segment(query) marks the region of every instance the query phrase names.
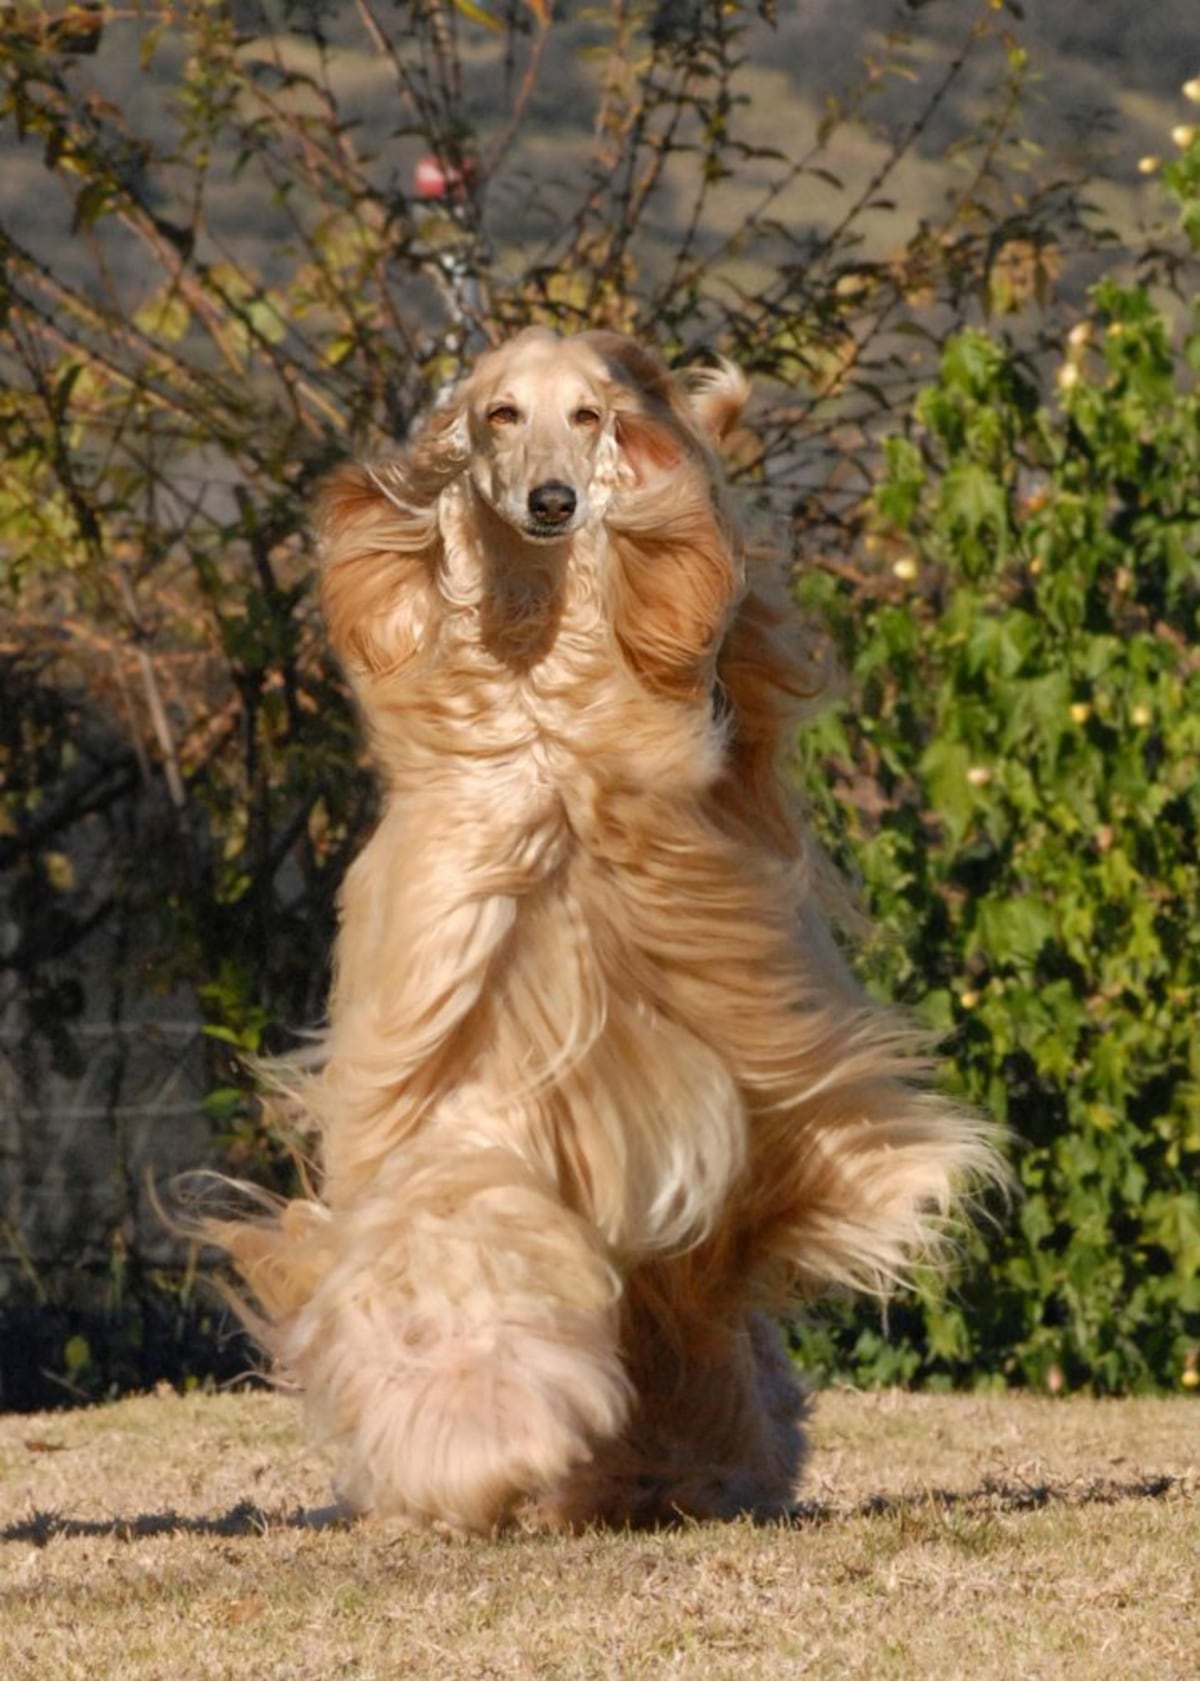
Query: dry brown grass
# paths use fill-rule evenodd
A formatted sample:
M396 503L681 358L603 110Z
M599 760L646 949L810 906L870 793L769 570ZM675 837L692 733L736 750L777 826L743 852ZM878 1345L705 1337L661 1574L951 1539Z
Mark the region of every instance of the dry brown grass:
M487 1544L408 1534L387 1524L315 1528L302 1514L327 1499L324 1466L302 1452L293 1405L272 1395L152 1396L75 1414L0 1418L0 1674L7 1681L194 1681L384 1681L393 1677L848 1677L1095 1678L1107 1681L1181 1681L1196 1674L1200 1611L1200 1407L1188 1400L1108 1402L829 1393L817 1401L805 1513L791 1526L688 1527L656 1535L516 1536Z

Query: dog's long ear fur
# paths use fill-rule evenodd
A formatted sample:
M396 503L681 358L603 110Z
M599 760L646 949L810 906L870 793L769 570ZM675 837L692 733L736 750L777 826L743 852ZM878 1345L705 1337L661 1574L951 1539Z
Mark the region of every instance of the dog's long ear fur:
M733 526L724 504L722 477L708 428L731 402L731 388L708 411L697 407L657 355L619 335L599 332L587 335L588 341L610 368L616 442L627 480L615 496L606 524L617 563L612 611L616 637L632 668L649 688L677 699L707 697L717 648L742 584L742 563Z
M750 395L750 384L737 366L722 358L716 366L687 370L685 377L689 406L705 433L716 443L726 438L742 414Z
M420 643L431 602L433 572L441 547L436 508L441 490L465 465L459 404L452 404L434 414L405 453L375 466L347 464L334 471L319 491L313 519L323 565L320 586L321 605L332 645L352 675L380 676L402 665Z
M799 843L796 815L778 770L786 738L804 710L823 689L823 674L817 662L805 665L781 635L788 616L754 590L749 590L738 605L718 657L717 676L729 714L728 765L716 792L724 825L769 842L784 856L796 856Z

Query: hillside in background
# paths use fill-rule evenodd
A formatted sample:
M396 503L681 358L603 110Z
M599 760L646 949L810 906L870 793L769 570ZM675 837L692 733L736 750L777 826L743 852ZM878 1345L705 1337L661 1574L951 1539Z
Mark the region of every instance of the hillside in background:
M851 101L869 65L879 74L855 124L841 131L825 162L838 179L824 188L811 177L778 195L771 212L792 237L821 232L888 156L894 136L917 122L900 167L888 174L887 207L866 223L877 252L901 242L921 217L935 215L957 183L945 153L992 114L1005 75L994 41L973 54L928 118L922 102L968 39L972 23L992 9L979 0L782 0L773 23L752 20L740 44L742 104L730 127L748 146L799 152L811 144L825 115ZM1170 128L1181 120L1179 86L1200 69L1200 8L1191 0L1155 0L1141 8L1119 0L1029 0L1000 13L1028 52L1035 72L1020 121L1034 174L1092 179L1094 203L1124 233L1140 222L1145 194L1137 160L1165 149ZM521 129L488 193L488 228L514 269L551 242L577 190L604 53L593 14L587 7L563 6ZM413 167L425 142L405 133L390 66L369 40L352 0L329 6L326 33L341 55L334 79L343 113L364 153L376 152L377 172L411 193ZM163 104L172 93L182 64L169 32L160 37L147 73L139 62L146 28L132 13L110 24L86 75L143 133L164 142L172 125ZM73 274L82 264L71 232L73 205L47 182L39 144L14 145L9 133L0 139L0 214L36 241L46 260ZM466 110L481 140L493 139L505 123L515 77L497 37L466 18L458 26L469 75ZM287 235L286 221L232 174L208 204L213 233L234 242L245 260L270 266L271 247ZM766 161L746 161L709 199L699 239L714 248L735 235L749 209L779 174ZM687 216L695 161L683 155L668 168L657 202L663 263L667 263ZM267 38L301 72L315 63L312 44ZM691 0L659 0L661 28L683 27ZM737 281L753 285L764 273L761 243L752 261L731 265ZM250 2L234 8L244 23L283 12ZM301 23L314 8L292 7L291 16Z

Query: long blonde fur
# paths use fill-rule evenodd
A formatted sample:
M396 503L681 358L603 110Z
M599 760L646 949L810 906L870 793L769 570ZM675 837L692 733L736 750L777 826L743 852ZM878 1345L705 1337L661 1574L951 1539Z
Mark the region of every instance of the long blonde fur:
M485 1531L519 1507L570 1523L781 1511L792 1496L801 1456L798 1393L770 1315L833 1284L888 1290L937 1245L963 1187L996 1170L984 1127L923 1090L909 1030L861 994L830 935L823 866L786 807L775 766L800 678L780 648L781 622L752 591L715 452L747 397L743 377L728 364L682 380L642 346L606 332L562 340L535 329L488 355L400 454L335 472L317 504L324 618L355 691L385 790L383 817L345 879L328 1032L319 1063L276 1074L318 1136L321 1195L213 1231L239 1266L272 1356L304 1389L314 1425L337 1445L347 1504Z

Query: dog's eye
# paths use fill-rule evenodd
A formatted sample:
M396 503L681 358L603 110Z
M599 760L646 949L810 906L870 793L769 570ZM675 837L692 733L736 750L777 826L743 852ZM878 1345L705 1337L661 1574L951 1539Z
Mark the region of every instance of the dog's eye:
M576 409L571 417L572 424L581 428L592 428L598 426L601 418L600 413L596 408L585 405Z
M487 419L490 425L501 427L510 426L516 424L520 418L519 412L513 404L496 404L487 411Z

